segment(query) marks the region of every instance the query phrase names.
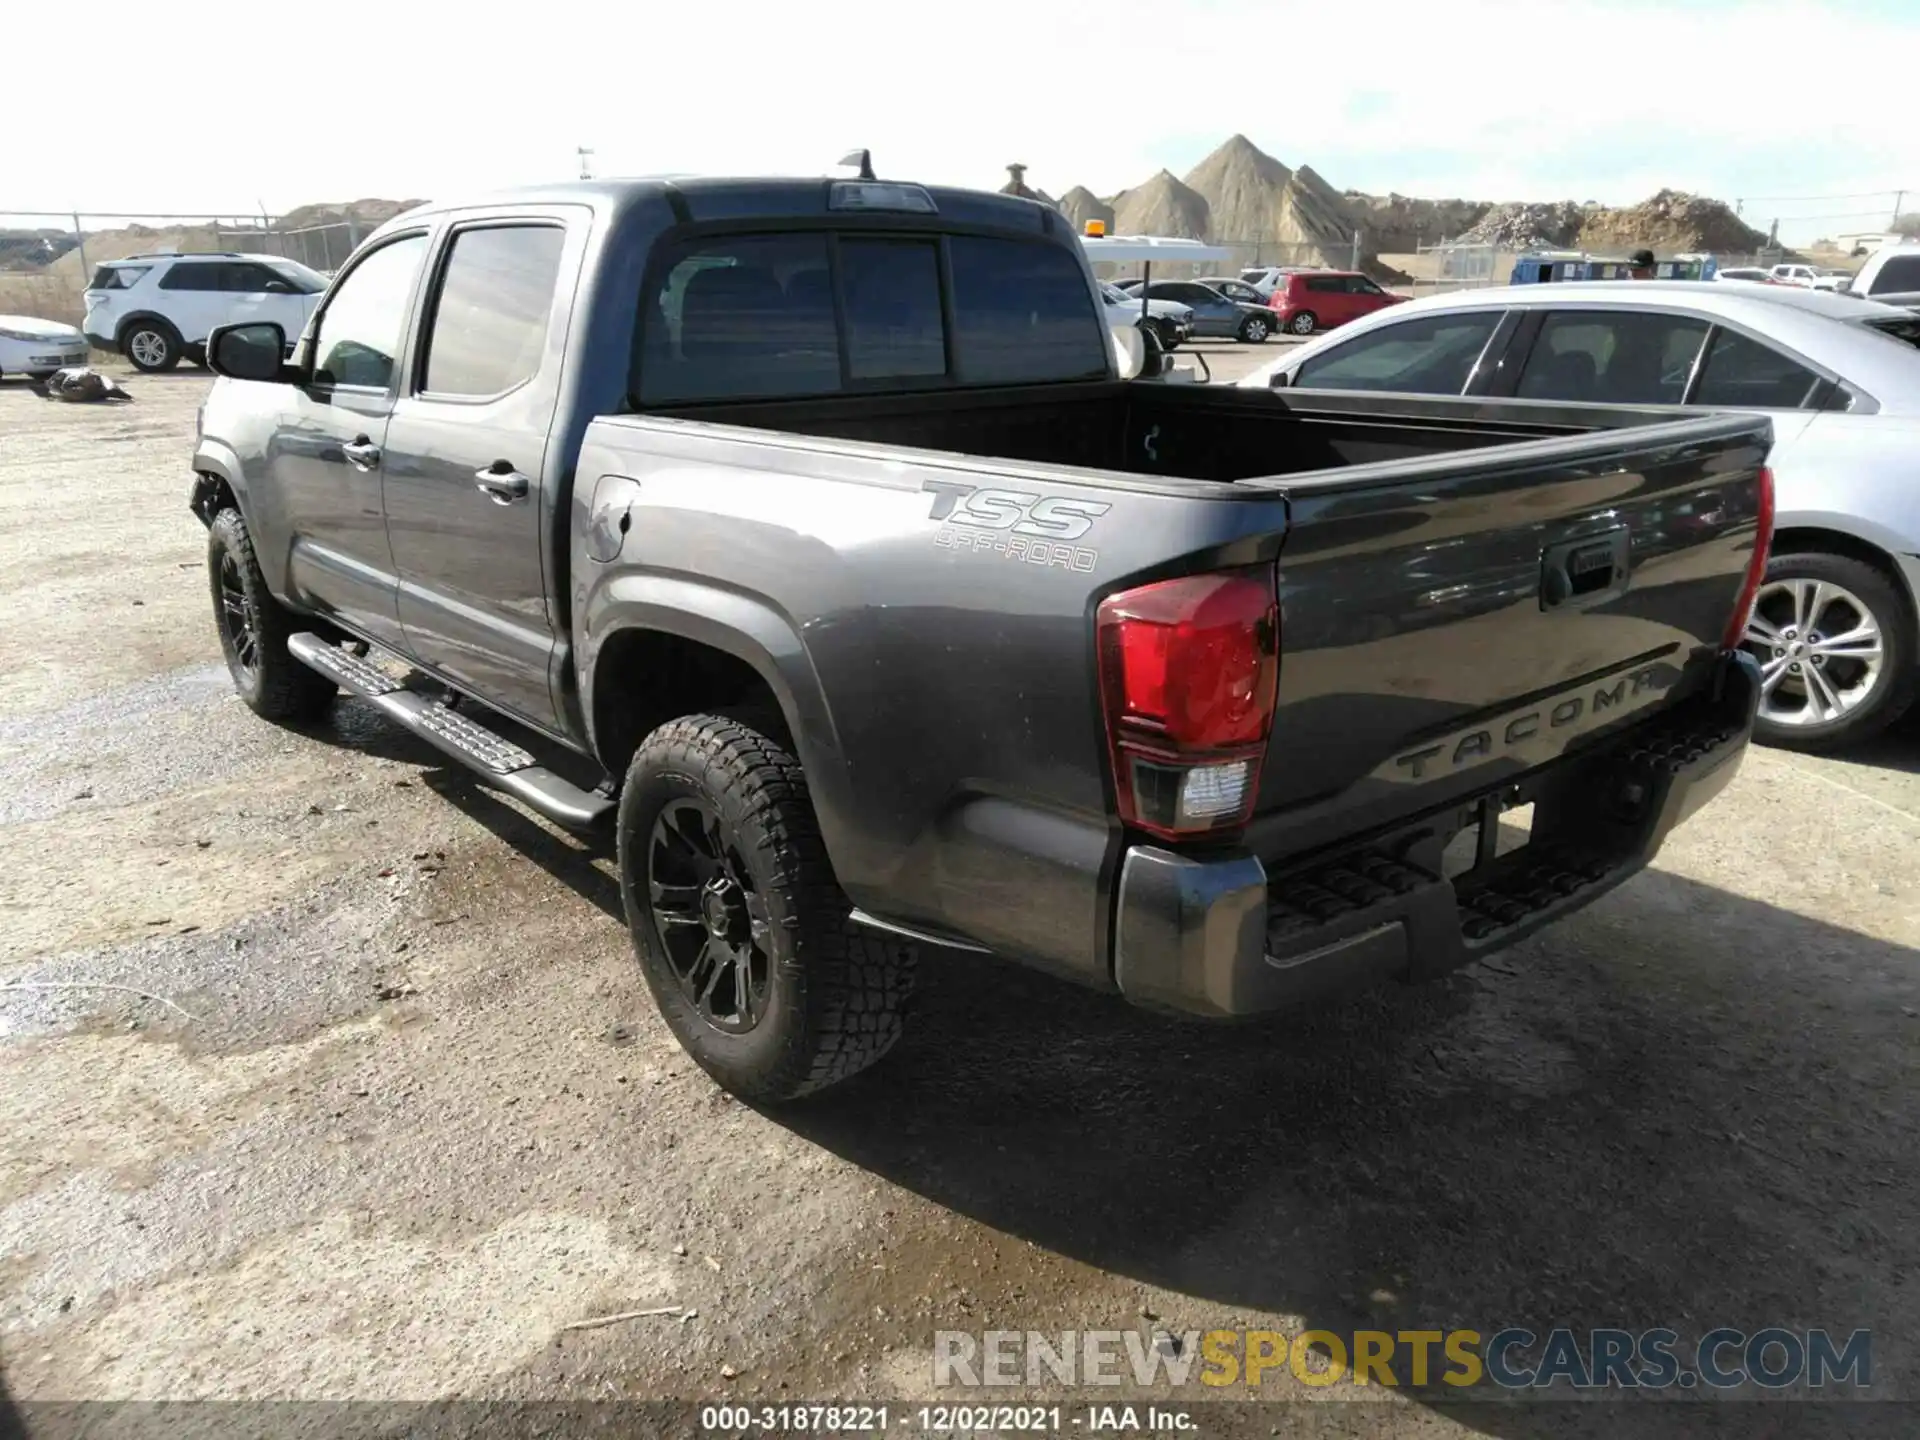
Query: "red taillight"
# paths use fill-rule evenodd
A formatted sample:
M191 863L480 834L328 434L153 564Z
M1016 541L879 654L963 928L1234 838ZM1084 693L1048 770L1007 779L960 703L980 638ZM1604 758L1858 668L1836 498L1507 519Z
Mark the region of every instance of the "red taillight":
M1767 565L1774 526L1774 480L1770 467L1763 466L1759 469L1756 526L1754 543L1741 589L1722 641L1722 649L1736 649L1742 642Z
M1252 811L1274 706L1277 681L1279 620L1273 569L1259 567L1158 582L1111 596L1098 607L1096 629L1102 695L1121 818L1131 825L1172 839L1243 825Z

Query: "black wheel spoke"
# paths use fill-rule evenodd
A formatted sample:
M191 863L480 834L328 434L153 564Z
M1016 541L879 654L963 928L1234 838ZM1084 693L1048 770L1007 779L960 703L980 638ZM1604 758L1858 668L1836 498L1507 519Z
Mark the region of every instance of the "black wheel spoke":
M700 886L688 884L667 884L656 879L650 882L650 897L657 911L672 915L675 919L684 918L700 922Z
M646 890L659 946L684 999L709 1026L729 1034L744 1034L766 1017L772 967L770 914L742 851L713 804L699 795L668 800L655 815L646 856Z
M750 891L745 894L745 903L753 946L769 955L768 947L771 937L771 919L765 900L759 895Z
M749 1028L759 1020L759 997L752 982L752 963L754 951L750 946L742 945L734 951L734 989L737 1008L744 1022L743 1028Z
M703 946L690 980L697 984L696 1003L699 1009L711 1019L717 1018L713 1010L714 992L720 981L727 976L733 961L733 952L724 942L710 937Z
M219 571L221 623L237 664L243 671L252 672L257 662L257 630L237 560L230 551L221 556Z

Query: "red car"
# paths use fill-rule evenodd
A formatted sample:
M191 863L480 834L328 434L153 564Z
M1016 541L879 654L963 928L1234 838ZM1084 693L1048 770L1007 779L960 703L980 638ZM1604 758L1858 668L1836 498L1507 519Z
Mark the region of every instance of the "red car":
M1299 336L1331 328L1400 302L1408 298L1389 292L1361 273L1319 270L1286 274L1281 279L1267 302L1278 314L1281 328Z

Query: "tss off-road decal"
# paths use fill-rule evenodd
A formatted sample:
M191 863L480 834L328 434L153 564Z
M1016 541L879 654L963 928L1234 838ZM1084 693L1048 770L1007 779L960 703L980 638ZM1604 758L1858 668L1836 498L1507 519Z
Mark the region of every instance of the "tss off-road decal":
M934 538L937 546L972 552L985 552L1038 565L1089 573L1097 566L1098 550L1069 543L1087 535L1096 519L1112 508L1109 503L928 479L921 488L934 496L930 518L943 523Z

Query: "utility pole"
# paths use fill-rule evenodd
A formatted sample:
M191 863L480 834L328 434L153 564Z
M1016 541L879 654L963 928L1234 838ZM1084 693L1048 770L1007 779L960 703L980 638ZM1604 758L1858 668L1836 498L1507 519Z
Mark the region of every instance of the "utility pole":
M590 159L596 153L589 147L576 147L576 153L579 159L581 180L589 180L593 178L591 171Z
M1902 210L1904 199L1905 191L1901 190L1897 192L1892 218L1889 223L1889 231L1896 229Z

